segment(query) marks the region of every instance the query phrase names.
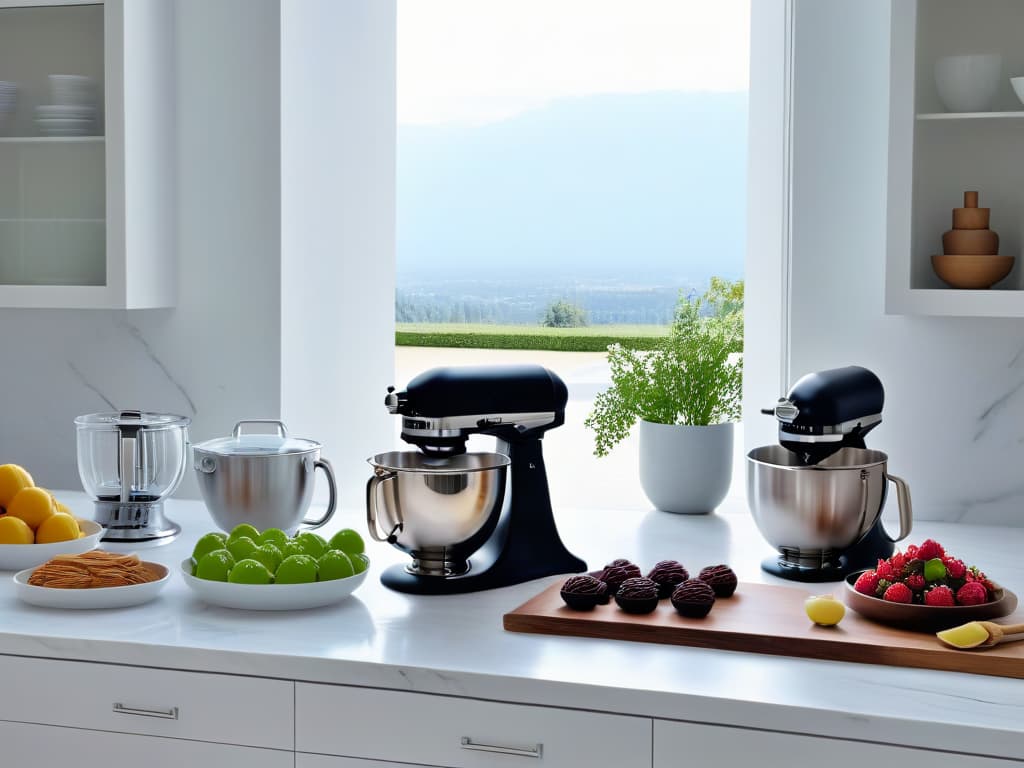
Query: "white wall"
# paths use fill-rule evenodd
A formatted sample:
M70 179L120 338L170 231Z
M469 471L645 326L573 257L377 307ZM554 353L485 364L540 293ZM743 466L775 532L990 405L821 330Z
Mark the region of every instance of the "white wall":
M869 444L890 454L889 470L910 482L916 517L971 522L1024 524L1024 482L1020 469L1024 460L1024 329L1022 321L890 316L884 314L885 242L890 0L796 0L794 75L790 374L793 379L808 371L854 363L876 370L886 387L885 422L870 435Z
M0 310L0 366L5 406L0 411L0 460L25 464L39 483L55 488L78 488L73 418L82 413L134 407L180 413L194 418L193 440L225 434L238 416L274 414L279 410L279 244L280 240L279 127L273 111L278 89L278 3L272 0L177 0L177 78L179 300L175 310L117 312L109 311ZM190 470L181 494L196 494Z
M73 418L80 414L133 407L189 415L193 442L228 434L237 419L284 417L294 435L319 439L339 474L344 504L361 509L367 455L391 448L393 423L381 403L393 372L394 0L286 3L276 0L175 0L178 304L169 310L103 311L0 310L0 387L7 404L0 411L0 461L25 464L41 485L78 489ZM198 495L190 467L178 496Z

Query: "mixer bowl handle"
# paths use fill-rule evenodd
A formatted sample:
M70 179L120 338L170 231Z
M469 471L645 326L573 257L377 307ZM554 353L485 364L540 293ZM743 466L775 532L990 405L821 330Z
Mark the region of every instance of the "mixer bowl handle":
M394 481L397 476L396 472L377 468L367 484L366 493L367 522L370 535L375 541L396 544L397 536L404 530L404 523L401 518L401 512L397 510L398 521L393 527L390 533L383 536L378 529L378 508L377 499L379 486L386 481Z
M890 541L897 542L903 540L910 534L912 527L912 504L909 486L904 479L885 472L885 478L896 486L898 509L899 507L899 535L895 538L890 537L886 532L886 536Z
M311 530L319 528L326 524L332 517L335 512L337 504L337 486L335 477L332 466L328 460L320 458L313 462L314 469L322 469L325 475L328 483L329 498L327 510L322 517L313 520L307 519L302 520L300 525L306 530Z

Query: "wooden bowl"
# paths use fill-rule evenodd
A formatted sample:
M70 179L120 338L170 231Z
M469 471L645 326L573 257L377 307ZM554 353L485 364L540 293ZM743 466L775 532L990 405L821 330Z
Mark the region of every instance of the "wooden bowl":
M943 250L944 254L978 255L997 254L999 250L999 237L997 233L988 229L961 229L946 231L942 236Z
M935 606L895 603L857 592L853 587L863 570L846 577L845 603L864 618L880 623L895 626L913 631L932 632L957 626L972 621L994 619L1009 615L1016 609L1018 602L1016 595L1009 590L998 587L993 601L975 606Z
M988 289L1006 277L1014 266L1015 258L1011 256L991 255L950 254L952 255L935 255L931 257L933 267L937 275L951 287L962 289Z

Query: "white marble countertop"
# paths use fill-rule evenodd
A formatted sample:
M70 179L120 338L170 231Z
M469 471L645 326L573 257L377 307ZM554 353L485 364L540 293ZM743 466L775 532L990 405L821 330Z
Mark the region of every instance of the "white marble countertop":
M0 653L259 676L407 690L761 728L1024 759L1024 680L649 644L505 633L501 616L553 582L554 578L489 592L449 597L410 597L385 590L375 578L383 566L405 557L389 546L369 544L373 575L351 599L331 608L285 613L243 612L209 606L195 599L176 575L157 601L131 609L74 612L35 608L17 601L10 580L0 578ZM558 519L566 544L595 568L616 557L629 557L645 567L661 558L680 559L692 570L717 562L731 563L742 581L778 582L760 571L758 562L772 551L759 535L744 508L701 517L684 517L651 511L562 511ZM937 538L968 562L979 562L1009 586L1024 587L1022 530L919 522L911 539ZM178 568L198 536L214 527L200 502L171 501L167 511L185 530L173 544L146 550L145 557ZM361 531L366 527L355 512L339 514L325 532L349 525ZM57 494L81 516L90 516L90 503L80 494Z

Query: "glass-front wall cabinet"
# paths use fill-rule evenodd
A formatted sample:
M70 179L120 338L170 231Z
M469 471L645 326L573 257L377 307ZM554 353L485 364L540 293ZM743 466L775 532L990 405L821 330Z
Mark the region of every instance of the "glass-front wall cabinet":
M104 4L89 5L0 7L0 286L103 286L106 282L106 148L104 134Z

